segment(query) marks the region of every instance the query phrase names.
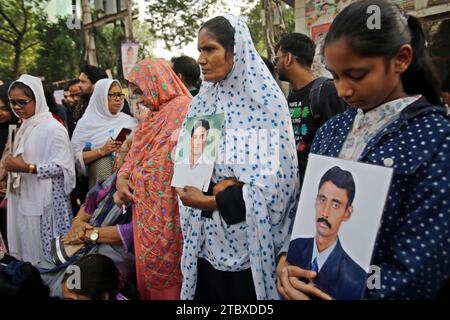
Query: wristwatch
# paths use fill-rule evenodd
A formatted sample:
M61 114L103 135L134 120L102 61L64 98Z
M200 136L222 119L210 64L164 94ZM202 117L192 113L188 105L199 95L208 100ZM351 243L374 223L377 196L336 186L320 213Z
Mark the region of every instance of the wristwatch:
M98 228L94 228L89 237L90 241L92 244L96 244L97 241L99 237L99 230Z

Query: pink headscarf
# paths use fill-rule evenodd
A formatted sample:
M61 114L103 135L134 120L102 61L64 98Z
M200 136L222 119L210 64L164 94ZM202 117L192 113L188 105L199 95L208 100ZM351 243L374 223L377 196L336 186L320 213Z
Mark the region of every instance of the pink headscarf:
M177 132L181 127L192 98L188 90L164 59L145 59L137 64L128 75L129 80L139 87L146 97L150 99L157 111L148 113L147 117L136 130L132 146L119 174L124 172L129 175L135 187L133 216L135 249L137 270L138 288L142 299L151 299L151 290L160 289L165 289L180 285L182 280L180 268L180 261L182 249L182 236L178 208L178 199L175 190L170 186L173 173L173 165L171 154L175 147L178 139Z

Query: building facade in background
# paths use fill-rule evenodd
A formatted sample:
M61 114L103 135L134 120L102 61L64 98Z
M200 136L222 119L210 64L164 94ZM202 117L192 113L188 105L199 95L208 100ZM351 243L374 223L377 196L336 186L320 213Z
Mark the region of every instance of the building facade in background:
M346 6L356 0L295 0L294 11L295 9L295 24L296 32L304 33L313 37L324 32L325 26L330 24L335 16ZM450 0L392 0L398 4L406 11L426 21L430 21L450 19ZM292 1L284 1L288 3Z
M295 31L308 35L315 41L317 48L315 53L319 53L325 36L329 29L334 18L344 7L357 0L282 0L294 7L295 17ZM392 0L408 13L420 18L426 22L442 21L450 18L450 0ZM317 76L332 76L323 67L320 54L316 54L312 69Z

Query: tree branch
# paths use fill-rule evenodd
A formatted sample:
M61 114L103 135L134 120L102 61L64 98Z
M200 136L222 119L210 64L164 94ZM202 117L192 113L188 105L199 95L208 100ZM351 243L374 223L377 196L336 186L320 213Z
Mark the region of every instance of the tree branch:
M5 38L1 36L0 37L0 41L2 41L13 46L15 46L15 42L9 39Z
M40 41L37 41L25 47L20 51L23 52L36 45L40 43Z
M28 12L26 10L24 0L21 0L21 6L24 16L24 25L22 31L22 35L23 35L27 32L28 24Z
M5 32L6 35L9 35L13 37L17 37L17 35L13 30L12 32L11 28L5 28L4 26L0 25L0 30L4 32Z
M14 24L10 18L8 17L3 9L3 8L0 4L0 16L2 16L8 23L11 27L16 33L17 35L21 33L20 32L16 26Z

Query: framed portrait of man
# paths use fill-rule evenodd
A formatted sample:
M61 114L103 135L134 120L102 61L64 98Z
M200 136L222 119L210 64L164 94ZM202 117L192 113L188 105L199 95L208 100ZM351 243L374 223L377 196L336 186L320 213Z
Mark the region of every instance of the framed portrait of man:
M361 299L366 289L367 276L370 269L373 250L393 172L392 168L376 166L357 162L310 154L304 182L287 255L287 260L289 264L318 273L313 281L315 286L333 298L340 300L356 300Z
M210 115L187 118L186 127L180 134L175 159L174 174L172 180L172 186L182 188L186 186L193 186L207 193L217 156L217 150L221 135L224 118L224 114Z

